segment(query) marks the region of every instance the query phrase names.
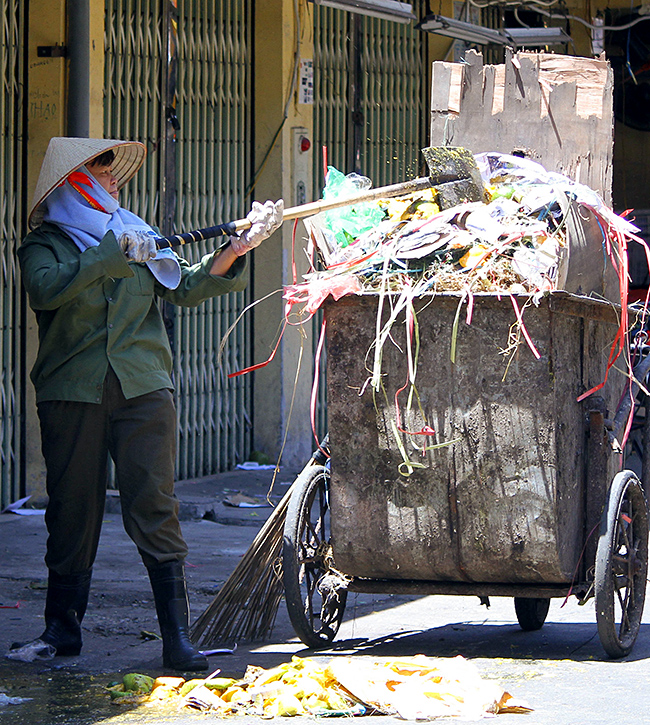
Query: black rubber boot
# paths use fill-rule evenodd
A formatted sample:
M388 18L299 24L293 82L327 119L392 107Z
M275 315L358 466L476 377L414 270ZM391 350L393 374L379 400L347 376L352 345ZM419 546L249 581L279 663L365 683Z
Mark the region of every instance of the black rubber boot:
M55 647L57 656L79 655L82 646L81 623L86 611L88 600L92 574L92 570L70 575L60 575L50 570L48 577L48 586L44 616L46 627L39 639Z
M183 564L179 562L167 562L148 569L163 643L163 663L165 667L180 671L202 671L208 669L208 660L195 649L189 638L189 605Z

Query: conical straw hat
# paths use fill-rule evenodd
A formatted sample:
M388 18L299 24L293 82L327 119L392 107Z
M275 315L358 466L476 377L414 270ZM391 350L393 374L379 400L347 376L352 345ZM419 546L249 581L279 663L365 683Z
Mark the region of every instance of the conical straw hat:
M112 171L118 181L118 188L123 187L132 177L143 163L146 153L146 148L142 143L109 139L55 137L50 140L41 168L28 221L30 228L35 229L42 221L44 212L42 204L46 197L74 171L102 153L112 149L116 155L112 166Z

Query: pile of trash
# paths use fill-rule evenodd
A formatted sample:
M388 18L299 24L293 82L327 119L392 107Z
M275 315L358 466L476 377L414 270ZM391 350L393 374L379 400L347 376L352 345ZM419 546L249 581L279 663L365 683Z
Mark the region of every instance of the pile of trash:
M388 714L411 720L430 720L442 717L476 718L501 713L520 713L532 711L526 703L516 700L495 683L482 679L475 666L461 656L453 658L432 658L419 655L411 658L390 659L370 658L334 658L326 665L294 656L291 661L269 670L249 665L242 679L218 677L218 670L205 679L184 680L180 677L160 677L156 679L135 673L125 675L122 682L107 687L113 702L194 709L221 716L240 715L267 717L304 715L323 716L349 716L369 714Z
M409 361L409 401L415 394L418 341L414 300L451 292L459 298L451 339L450 358L454 363L461 308L466 305L465 324L471 325L475 294L502 295L515 312L509 340L504 340L500 350L506 358L504 378L521 343L527 344L535 358L541 357L524 325L524 309L539 304L544 295L559 289L621 303L620 329L612 345L608 370L621 353L627 329L628 270L627 243L632 240L647 249L634 224L612 211L595 191L560 174L550 172L530 159L493 152L474 155L477 199L448 206L453 194L443 194L444 184L410 196L364 203L321 212L304 221L310 237L307 252L312 267L302 280L284 288L285 324L302 324L315 314L329 296L336 300L346 295L372 294L378 297L376 335L368 355L370 377L364 382L377 394L382 388L382 349L391 339L391 328L399 319L405 320ZM323 196L334 195L349 196L372 185L369 179L353 174L345 176L330 167ZM322 350L326 324L323 320L317 355Z
M442 292L477 293L481 292L538 295L558 288L558 270L568 242L566 218L571 202L588 207L595 215L602 231L602 252L617 270L623 262L625 240L630 238L643 243L637 236L638 228L612 211L592 189L559 174L547 172L541 165L528 159L492 152L474 156L486 191L483 200L469 202L447 209L439 208L435 188L405 197L381 200L323 212L304 221L310 236L311 251L317 250L322 269L312 268L303 281L286 287L287 314L298 304L301 317L313 315L329 294L337 299L345 294L370 292L391 293L409 289L411 295ZM329 166L323 198L348 195L370 186L370 180L355 174L346 176Z

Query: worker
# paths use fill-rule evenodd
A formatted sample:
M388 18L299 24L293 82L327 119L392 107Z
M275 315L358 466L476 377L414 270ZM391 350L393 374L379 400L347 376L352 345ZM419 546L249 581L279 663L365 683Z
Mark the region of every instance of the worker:
M31 378L35 386L48 498L45 520L48 533L45 561L48 571L45 628L39 639L52 655L78 655L82 646L81 623L86 610L105 501L108 454L114 462L125 530L136 545L149 574L162 638L163 666L179 671L207 670L208 660L190 643L188 601L184 569L187 547L181 532L174 488L176 417L172 393L172 355L157 299L192 307L212 297L244 289L246 282L247 255L282 224L283 202L254 203L248 217L251 227L192 265L169 249L157 250L157 233L145 221L119 205L118 193L144 161L145 149L141 143L100 139L53 138L44 157L29 218L30 231L18 251L24 284L38 323L39 347Z

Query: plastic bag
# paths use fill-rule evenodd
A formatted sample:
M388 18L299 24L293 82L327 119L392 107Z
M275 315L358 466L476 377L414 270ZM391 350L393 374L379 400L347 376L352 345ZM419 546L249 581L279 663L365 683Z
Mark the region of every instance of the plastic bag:
M10 705L16 705L31 701L34 698L11 697L0 691L0 707Z
M36 639L22 646L11 650L6 654L6 658L12 660L26 662L32 662L36 660L48 660L54 658L56 651L55 647L39 639Z
M346 247L363 233L375 227L385 216L384 211L380 209L376 203L365 202L341 207L325 212L325 222L328 230L333 236L339 247ZM323 191L323 199L329 200L348 197L371 188L372 182L368 178L355 173L345 175L333 167L329 166L326 178L326 185Z

